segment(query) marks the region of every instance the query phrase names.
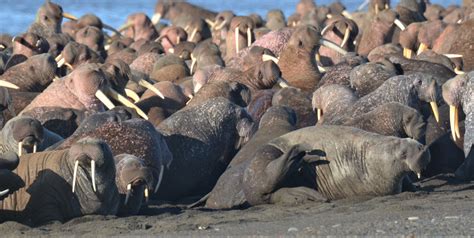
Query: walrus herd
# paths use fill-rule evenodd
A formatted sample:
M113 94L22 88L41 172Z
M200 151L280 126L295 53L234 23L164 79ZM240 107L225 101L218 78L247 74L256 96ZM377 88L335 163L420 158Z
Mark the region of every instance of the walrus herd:
M286 19L281 10L270 10L264 19L256 14L241 16L232 11L214 12L183 1L158 0L153 16L135 12L126 18L122 27L115 29L93 14L77 17L62 11L68 8L46 0L26 32L16 36L0 35L0 200L0 221L17 221L32 227L86 215L133 216L145 211L150 203L186 204L187 208L202 207L209 209L243 209L262 204L324 203L333 200L360 197L386 196L419 189L413 182L442 173L451 173L461 184L474 180L474 3L466 0L462 6L443 7L426 1L402 0L394 9L388 0L368 0L368 10L349 13L339 1L328 6L317 5L311 0L299 0L295 13Z

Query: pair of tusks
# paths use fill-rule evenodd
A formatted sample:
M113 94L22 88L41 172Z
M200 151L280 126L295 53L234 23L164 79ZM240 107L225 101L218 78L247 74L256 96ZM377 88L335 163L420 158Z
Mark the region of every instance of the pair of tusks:
M450 124L451 132L453 139L456 143L457 139L461 139L461 135L459 127L459 118L458 114L459 109L455 106L449 105L450 111Z
M102 24L103 28L112 31L117 34L120 35L120 32L111 26L107 24L103 23ZM78 19L77 17L69 13L62 13L62 15L63 17L68 19L71 20L77 21Z
M62 54L59 54L55 59L55 60L57 63L57 67L60 68L65 65L67 67L71 70L74 70L73 66L67 62L66 63L64 56L63 58Z
M127 190L126 197L124 203L124 205L127 205L132 191L131 192L132 188L132 186L131 183L127 184ZM148 203L149 197L149 190L147 186L146 186L144 190L144 195L146 203Z
M13 89L18 89L20 88L16 85L10 82L4 80L0 80L0 87L3 87Z
M379 8L377 2L375 5L375 14L378 14L379 12ZM388 4L385 4L384 7L385 9L389 9L390 8Z
M155 93L156 95L163 99L165 99L165 96L153 85L147 81L143 79L139 79L141 80L138 80L138 84L143 87L148 89Z
M237 27L234 29L235 37L236 52L237 54L240 50L239 43L239 27ZM252 41L251 28L247 28L247 47L250 47L252 43Z
M349 25L346 25L346 27L344 33L343 39L340 45L340 47L344 47L348 41L349 39L350 34L350 30ZM324 35L331 25L332 24L328 25L321 31L321 35Z
M96 192L97 190L96 185L95 172L96 168L96 164L94 160L91 160L91 176L93 191ZM79 162L80 161L76 160L74 166L73 176L72 187L72 191L74 194L75 190L75 187L77 179L77 171L79 166Z
M18 156L22 156L23 143L21 140L18 144ZM35 142L33 146L33 152L31 153L36 153L37 151L37 143Z
M114 99L118 101L123 104L123 105L136 110L137 114L141 116L143 119L148 120L148 116L137 106L133 103L129 101L126 97L120 94L111 88L110 87L106 87L104 91L100 90L100 89L96 91L95 96L110 110L114 108L115 106L106 95L107 94Z
M417 51L417 55L421 54L422 52L428 49L428 46L426 44L422 43L421 42Z

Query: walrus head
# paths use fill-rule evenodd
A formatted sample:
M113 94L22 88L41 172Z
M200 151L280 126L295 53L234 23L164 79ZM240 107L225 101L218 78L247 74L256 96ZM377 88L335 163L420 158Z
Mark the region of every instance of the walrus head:
M119 214L126 215L130 215L137 214L142 204L143 198L148 202L149 189L154 187L152 184L154 180L153 174L150 168L146 166L144 160L129 154L123 154L115 156L116 166L116 177L115 179L119 193L121 196L121 202L119 212Z
M431 156L427 146L424 146L418 142L412 139L408 138L403 140L405 140L405 144L402 144L401 148L401 155L404 156L405 162L408 166L409 170L415 173L419 179L421 177L421 173L427 166L431 160Z
M463 102L463 98L467 87L466 86L469 80L469 74L465 74L463 75L459 75L449 80L442 85L442 95L445 102L449 105L450 111L450 123L452 136L455 141L461 137L459 126L459 111L462 106ZM470 97L466 95L466 98Z
M109 147L104 141L86 137L73 144L67 153L67 162L72 173L72 191L79 199L81 206L81 211L85 214L89 214L93 213L100 214L114 214L118 208L118 192L115 183L115 165L112 153Z
M14 152L18 151L18 155L21 156L25 152L30 152L36 153L37 147L43 140L44 129L39 121L33 118L29 117L22 116L18 116L7 122L4 129L2 130L3 138L10 141L3 141L11 144L13 143L15 144L14 148L18 148Z

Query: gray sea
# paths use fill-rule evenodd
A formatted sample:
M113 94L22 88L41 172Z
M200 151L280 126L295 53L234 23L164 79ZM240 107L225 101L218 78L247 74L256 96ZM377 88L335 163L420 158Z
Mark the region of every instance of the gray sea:
M150 16L153 14L154 8L157 0L51 0L61 5L65 12L71 13L79 17L84 14L88 13L92 13L100 17L106 23L115 27L122 25L129 14L137 12L143 12ZM190 0L187 1L215 11L230 10L239 15L246 15L252 13L256 13L264 17L269 9L281 9L288 18L295 10L295 6L298 0L238 0L234 1L226 0ZM0 0L0 33L18 34L26 31L29 25L34 19L37 9L45 2L42 0ZM346 0L341 2L351 11L354 11L364 0ZM461 0L433 0L430 2L446 6L454 4L460 4ZM316 0L317 5L323 5L331 3L331 0L324 0L320 1ZM394 7L398 1L392 1Z

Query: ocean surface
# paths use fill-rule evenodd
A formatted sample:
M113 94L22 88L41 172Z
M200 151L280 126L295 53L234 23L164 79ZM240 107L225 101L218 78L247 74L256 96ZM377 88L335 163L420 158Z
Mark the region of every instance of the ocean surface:
M53 0L53 2L60 4L65 12L71 13L78 17L87 13L92 13L100 17L102 21L112 26L117 27L121 26L129 14L137 12L143 12L151 17L157 0ZM298 0L239 0L235 1L225 0L189 0L187 1L215 11L230 10L239 15L246 15L252 13L256 13L265 18L267 10L276 9L281 9L287 18L295 11L295 7ZM44 2L43 0L0 0L0 33L8 33L13 35L25 32L35 17L36 11ZM364 1L360 0L347 0L342 2L350 11L354 11ZM433 0L430 2L446 6L454 4L460 4L461 0ZM331 3L331 0L324 0L315 2L319 5L325 5ZM398 1L392 1L392 6L395 6Z

